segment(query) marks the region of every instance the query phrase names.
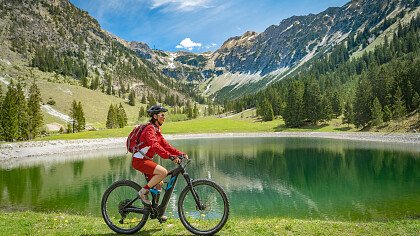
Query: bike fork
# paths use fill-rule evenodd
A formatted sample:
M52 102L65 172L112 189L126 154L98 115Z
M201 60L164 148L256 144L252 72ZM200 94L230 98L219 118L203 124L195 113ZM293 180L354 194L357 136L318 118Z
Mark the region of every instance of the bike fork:
M199 197L193 186L192 182L188 174L185 173L184 176L187 182L194 199L196 203L196 206L198 210L204 210L205 208L205 207L201 202Z

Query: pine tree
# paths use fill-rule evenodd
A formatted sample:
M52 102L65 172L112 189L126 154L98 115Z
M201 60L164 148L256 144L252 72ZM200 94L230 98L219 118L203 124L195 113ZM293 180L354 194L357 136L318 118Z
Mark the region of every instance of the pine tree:
M369 81L366 77L362 77L359 82L356 91L356 93L353 107L354 111L354 124L358 127L362 127L366 126L371 119L371 109L370 105L372 100L372 89L371 85Z
M150 107L157 104L157 103L153 95L149 95L148 97L148 101L149 105L148 107Z
M106 126L108 129L112 129L116 127L117 124L113 123L115 122L114 117L115 115L114 106L111 104L108 111L107 117Z
M128 96L129 101L128 104L132 106L135 106L135 96L136 98L134 90L131 90L129 94L129 98Z
M188 119L192 119L193 117L193 112L190 101L188 99L186 106L186 111L185 109L187 116Z
M144 107L142 106L141 105L139 112L138 120L142 120L142 118L146 116L146 112Z
M420 97L418 93L416 91L413 96L412 102L413 104L414 109L416 109L419 114L420 112Z
M385 122L389 122L392 118L392 112L389 106L387 105L386 105L383 110L384 110L383 113L383 121Z
M12 142L18 139L19 124L18 119L17 95L17 91L14 85L13 81L12 80L8 86L8 90L3 101L2 110L2 116L3 136L5 141L10 141Z
M197 103L194 104L193 113L193 118L197 118L199 114L198 107L197 108Z
M125 111L121 103L120 104L118 110L118 115L119 127L122 128L126 126L127 124L127 116Z
M415 94L413 96L413 106L415 107L417 114L417 120L420 121L420 97L418 93L416 91Z
M353 108L350 102L347 102L345 105L343 121L343 123L348 125L349 127L349 124L354 123L354 115Z
M73 123L67 123L67 133L73 133L72 124Z
M30 139L32 139L38 136L40 132L40 129L43 123L43 117L41 109L41 106L42 100L40 91L37 86L34 80L29 90L28 110L29 122L29 127Z
M76 102L76 100L73 100L72 106L70 114L73 121L73 127L72 129L74 133L76 131L79 132L85 129L85 119L83 110L81 102Z
M1 84L0 87L0 140L3 140L4 139L3 134L4 130L3 129L3 112L4 114L3 107L3 102L4 98L3 97L3 92Z
M406 112L403 96L402 92L399 86L398 85L396 92L394 96L393 115L394 118L398 120L404 117Z
M383 122L383 116L382 107L380 103L378 98L376 96L373 102L371 110L372 117L371 124L374 126L378 126L382 124Z
M330 99L329 97L325 95L321 99L321 100L320 119L325 122L331 120L333 116L333 110Z
M23 90L21 82L19 81L17 85L16 90L17 94L16 95L16 99L18 111L18 139L21 140L28 140L29 138L29 129L28 124L29 120L28 111L28 107Z
M82 86L86 88L89 88L88 84L88 80L86 76L82 76L81 79Z
M77 104L76 100L73 100L71 109L70 113L72 120L72 130L73 134L77 129L76 127L77 119Z
M306 113L306 117L311 123L316 124L320 119L321 121L322 111L322 100L319 85L314 79L310 79L308 83L305 86L304 95L303 97L305 106L304 110Z
M304 85L299 81L294 81L290 87L287 96L287 100L283 118L284 118L286 126L289 127L298 127L303 125L304 123L304 103L303 99L304 89Z
M214 114L213 104L211 103L209 103L207 111L208 115L210 116Z
M79 100L77 108L78 115L76 116L78 117L77 124L77 130L80 131L85 130L85 127L86 123L83 110L81 102Z
M273 109L271 104L267 98L264 98L263 102L262 103L262 117L263 121L272 121L274 118L274 114Z
M334 114L336 118L341 115L342 111L342 106L341 97L339 93L339 92L335 91L332 100L332 106L333 114Z

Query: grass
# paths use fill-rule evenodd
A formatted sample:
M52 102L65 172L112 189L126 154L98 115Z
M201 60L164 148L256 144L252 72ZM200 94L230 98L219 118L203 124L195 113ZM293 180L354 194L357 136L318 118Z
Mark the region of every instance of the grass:
M306 220L275 218L266 219L258 218L249 219L235 218L230 218L227 223L217 235L420 235L420 220L404 220L380 222L345 222L321 220ZM29 211L23 212L0 212L0 232L4 235L109 235L114 234L104 222L102 218L89 216L71 215L60 213L38 213ZM155 220L149 220L144 227L138 234L141 235L192 235L183 226L178 219L169 219L166 223L161 225Z
M192 134L215 133L236 133L269 132L354 132L359 130L352 125L348 126L342 123L341 118L336 118L325 124L313 125L309 125L299 128L286 128L283 119L277 119L267 122L263 122L254 116L254 110L247 110L242 113L233 115L226 118L219 118L218 116L206 117L191 120L174 122L165 122L162 128L164 134ZM35 140L61 140L84 139L100 138L125 137L129 134L133 127L133 125L118 129L102 129L94 131L86 131L78 133L64 134L52 134ZM389 133L399 133L412 132L412 130L420 130L419 113L412 113L402 121L393 121L382 125L382 126L365 129L362 131Z
M241 118L237 115L229 118L207 117L185 121L173 122L167 122L162 126L163 134L187 134L210 133L235 133L258 132L270 132L291 131L295 132L312 131L327 132L350 131L355 131L354 127L347 128L347 126L341 124L339 119L333 120L329 125L309 126L297 129L298 128L286 128L283 119L277 119L267 122L262 122L250 117ZM120 129L105 129L94 131L86 131L78 133L50 135L35 140L59 140L82 139L99 138L122 137L126 137L134 126L128 126Z

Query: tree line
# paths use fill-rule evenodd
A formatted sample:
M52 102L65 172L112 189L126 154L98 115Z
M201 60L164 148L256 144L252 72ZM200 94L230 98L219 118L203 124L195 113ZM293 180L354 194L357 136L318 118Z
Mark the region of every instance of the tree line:
M40 92L34 80L30 87L26 98L24 90L25 90L25 86L22 81L18 81L16 85L13 79L7 87L7 92L3 96L3 91L0 86L0 140L8 141L11 142L21 140L30 140L40 135L41 130L43 123L43 117L41 109L41 105L42 101Z
M399 22L396 32L391 37L385 36L383 44L375 47L373 51L365 53L359 57L351 57L350 53L354 51L354 39L360 39L359 35L351 35L348 40L337 46L330 52L291 78L282 80L255 94L247 95L233 101L225 102L225 109L238 112L253 107L257 107L257 114L267 121L282 115L287 127L298 127L308 124L314 124L327 121L344 114L343 123L351 124L362 127L379 125L386 121L400 119L406 115L419 109L420 79L420 23L420 17L416 17L408 24L404 26ZM371 37L374 32L364 31L362 37Z
M126 126L128 121L126 113L121 103L120 102L119 106L111 104L109 108L106 123L106 127L109 129L118 128L122 128Z
M75 100L73 100L70 112L71 119L72 119L70 123L68 123L67 132L68 133L72 133L79 132L85 130L86 122L82 105L80 101L78 102Z

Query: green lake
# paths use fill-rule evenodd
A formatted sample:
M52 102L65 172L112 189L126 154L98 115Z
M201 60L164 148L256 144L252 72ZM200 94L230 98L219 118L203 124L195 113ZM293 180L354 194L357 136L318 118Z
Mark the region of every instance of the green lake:
M187 170L192 178L209 178L219 183L227 192L231 206L231 215L235 217L274 217L363 221L414 218L420 218L420 147L415 144L398 144L306 138L213 138L208 139L172 140L173 145L189 154L192 161ZM123 149L84 154L30 158L6 165L0 165L0 209L12 210L56 211L100 216L100 205L102 194L111 183L120 179L133 179L141 185L146 183L144 177L131 167L131 157ZM184 178L180 178L167 210L167 215L176 217L176 205L177 197L184 185ZM170 161L159 159L159 163L169 169L175 167Z

